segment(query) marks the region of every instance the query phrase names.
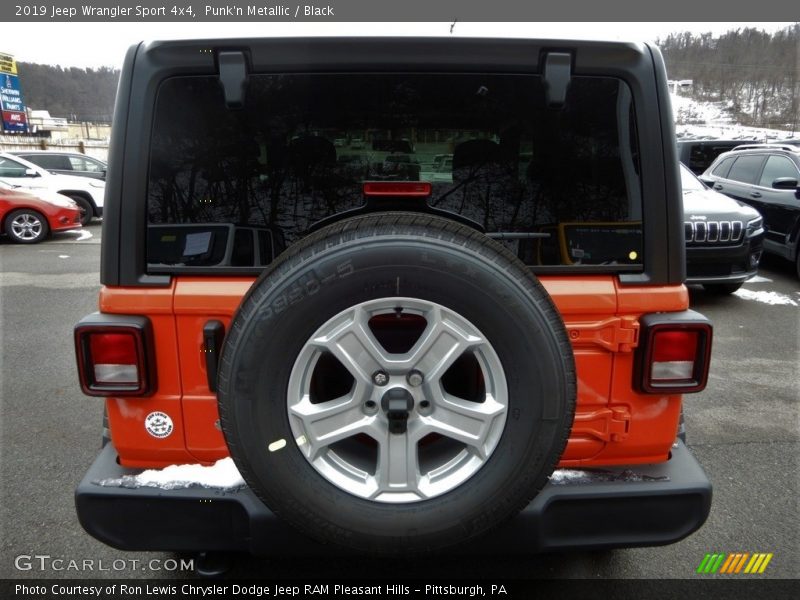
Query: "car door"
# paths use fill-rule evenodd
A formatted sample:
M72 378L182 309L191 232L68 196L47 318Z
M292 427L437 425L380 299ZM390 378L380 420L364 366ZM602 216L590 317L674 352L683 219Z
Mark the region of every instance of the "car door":
M792 232L796 231L800 222L800 200L796 195L796 190L776 189L772 187L774 181L779 178L792 178L796 180L800 179L800 172L792 160L778 154L768 156L756 186L749 194L761 204L758 208L764 218L766 231L764 243L769 250L791 259L791 254L788 244Z
M20 157L45 169L51 173L60 174L71 174L71 169L69 162L66 158L59 155L51 154L19 154Z
M70 174L105 180L106 168L104 164L90 157L76 156L69 156L68 159L72 170Z

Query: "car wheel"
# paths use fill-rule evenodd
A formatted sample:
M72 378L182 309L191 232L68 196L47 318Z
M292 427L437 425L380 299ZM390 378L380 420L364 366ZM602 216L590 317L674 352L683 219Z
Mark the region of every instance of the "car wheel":
M6 219L5 226L5 231L11 240L17 243L27 244L38 243L47 237L49 233L49 226L45 217L36 211L29 209L19 209L10 213Z
M545 484L564 449L574 415L576 388L574 359L563 322L544 288L518 259L478 232L446 220L420 215L388 213L351 219L322 229L287 251L256 281L234 317L224 345L218 382L221 424L230 452L248 485L271 510L316 540L383 554L428 551L464 542L498 525L526 506Z
M82 196L74 195L68 195L78 206L80 210L80 221L82 226L86 226L91 222L94 215L94 208L91 202Z
M708 292L713 294L722 295L732 294L738 290L742 287L743 283L737 283L733 284L703 284L704 289Z

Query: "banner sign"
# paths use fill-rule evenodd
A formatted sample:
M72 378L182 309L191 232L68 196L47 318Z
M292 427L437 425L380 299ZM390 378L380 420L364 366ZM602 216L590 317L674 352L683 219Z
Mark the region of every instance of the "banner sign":
M3 128L5 131L22 132L27 132L27 117L25 112L11 111L2 110L2 116Z
M0 74L6 74L17 75L17 69L16 62L12 55L6 54L0 52Z
M18 76L9 72L1 72L0 77L0 111L2 111L2 130L12 132L27 132L28 129L24 103ZM0 61L5 69L16 71L16 63L10 55L0 55Z

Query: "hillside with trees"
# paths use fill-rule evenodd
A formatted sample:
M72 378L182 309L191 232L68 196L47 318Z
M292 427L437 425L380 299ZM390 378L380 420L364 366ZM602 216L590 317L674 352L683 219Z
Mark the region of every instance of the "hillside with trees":
M114 102L119 74L119 70L103 67L98 69L54 66L22 62L17 62L23 95L27 106L35 110L48 110L53 117L65 117L73 121L110 122L113 112Z
M770 33L752 28L735 29L715 38L710 34L675 33L658 42L664 54L670 79L693 79L692 95L695 100L726 103L735 121L743 125L799 130L800 121L800 22L781 31ZM112 113L119 71L105 67L97 69L70 68L21 62L18 65L23 92L27 105L34 109L47 109L53 115L81 121L110 122Z
M693 79L691 93L694 100L727 103L735 121L742 125L797 130L799 121L800 83L800 23L771 34L751 27L733 30L714 38L710 33L697 35L687 32L673 34L658 42L664 55L669 79Z

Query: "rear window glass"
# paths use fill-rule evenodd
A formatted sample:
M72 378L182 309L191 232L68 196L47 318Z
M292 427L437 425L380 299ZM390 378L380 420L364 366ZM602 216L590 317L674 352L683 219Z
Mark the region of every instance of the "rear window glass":
M226 109L221 86L216 77L178 77L165 81L159 90L152 137L148 193L148 223L171 240L165 229L176 229L170 252L157 248L159 236L148 237L149 270L159 272L170 267L244 266L252 255L254 267L263 262L265 243L255 251L250 237L235 233L244 226L256 230L256 240L269 239L273 255L334 217L382 208L380 203L366 202L362 190L365 181L427 181L433 186L430 198L404 200L408 209L431 211L467 222L495 237L531 266L607 266L614 269L641 270L642 256L641 195L635 115L628 86L614 78L572 77L563 111L547 109L541 78L529 75L466 74L285 74L249 76L244 110ZM231 225L222 264L218 252L194 242L188 255L173 244L186 242L182 226Z

